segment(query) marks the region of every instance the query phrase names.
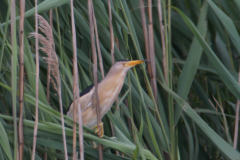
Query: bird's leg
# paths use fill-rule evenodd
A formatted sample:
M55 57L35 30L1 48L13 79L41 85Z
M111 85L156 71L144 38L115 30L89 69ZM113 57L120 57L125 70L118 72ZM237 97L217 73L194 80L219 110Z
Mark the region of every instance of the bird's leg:
M95 126L94 128L97 128L95 132L100 138L102 138L104 134L103 126L103 122L101 122L101 123Z
M96 143L96 142L93 141L92 143L92 147L96 149L98 147Z

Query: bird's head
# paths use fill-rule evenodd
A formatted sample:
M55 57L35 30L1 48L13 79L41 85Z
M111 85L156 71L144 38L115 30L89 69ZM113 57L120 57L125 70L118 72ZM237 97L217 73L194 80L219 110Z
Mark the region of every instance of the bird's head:
M125 71L125 72L129 70L131 68L137 65L145 62L145 60L136 60L132 61L126 60L122 60L118 61L111 67L114 68L115 71Z
M145 62L147 60L136 60L132 61L126 60L120 60L118 61L111 67L110 71L113 72L117 73L118 72L126 73L129 69L137 65Z

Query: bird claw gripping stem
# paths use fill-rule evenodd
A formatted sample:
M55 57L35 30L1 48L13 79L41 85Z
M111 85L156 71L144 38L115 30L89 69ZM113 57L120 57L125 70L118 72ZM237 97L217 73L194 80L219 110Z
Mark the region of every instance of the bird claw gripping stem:
M95 126L94 128L97 128L95 132L100 138L102 138L104 134L103 123L102 121L101 123Z

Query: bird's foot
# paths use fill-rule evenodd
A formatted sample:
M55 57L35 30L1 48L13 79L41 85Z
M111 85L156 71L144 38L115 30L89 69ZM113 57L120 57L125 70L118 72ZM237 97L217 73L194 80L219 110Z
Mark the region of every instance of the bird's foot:
M102 138L104 134L103 123L102 121L101 123L95 126L94 128L97 128L95 132L100 138Z

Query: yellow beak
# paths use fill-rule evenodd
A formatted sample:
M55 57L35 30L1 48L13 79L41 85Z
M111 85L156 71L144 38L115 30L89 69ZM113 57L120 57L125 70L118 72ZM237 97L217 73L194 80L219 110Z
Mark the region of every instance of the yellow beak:
M147 60L133 60L135 61L130 61L126 63L125 64L124 66L128 67L132 67L139 64L143 63Z

